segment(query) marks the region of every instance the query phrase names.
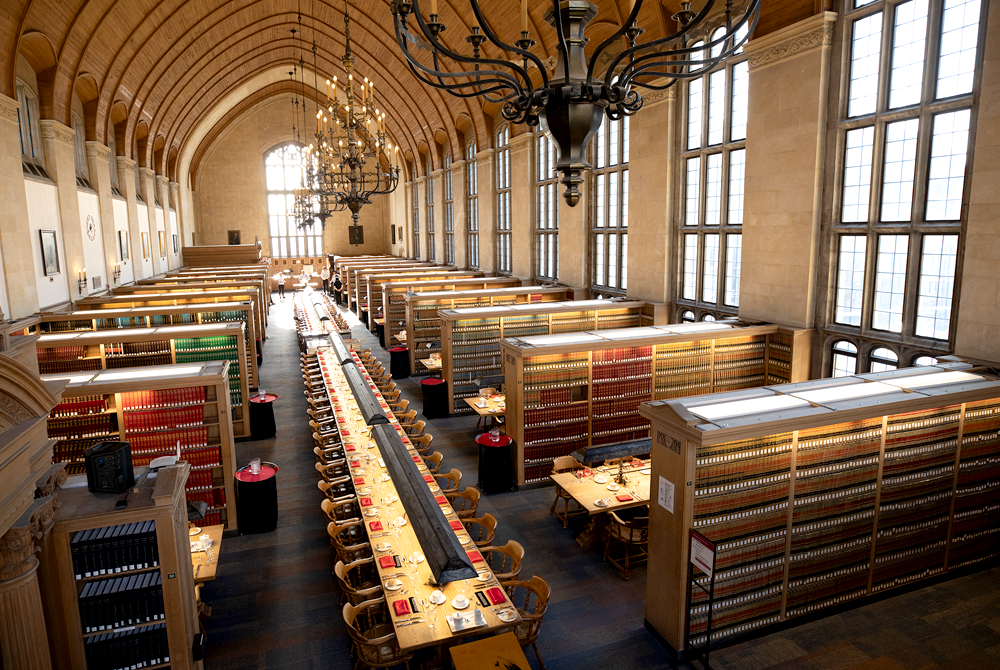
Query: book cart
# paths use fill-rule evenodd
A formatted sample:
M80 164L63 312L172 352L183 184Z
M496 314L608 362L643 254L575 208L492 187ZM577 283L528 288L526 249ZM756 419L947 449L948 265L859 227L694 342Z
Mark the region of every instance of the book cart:
M155 294L137 294L92 296L75 302L77 309L118 309L134 307L164 306L238 302L250 302L253 307L254 329L261 339L266 339L266 305L262 313L258 292L254 289L225 290L178 292L166 292Z
M42 377L47 381L68 381L61 403L51 411L47 424L49 438L57 441L53 449L53 462L65 462L68 474L85 473L84 449L102 441L126 441L130 443L135 474L157 457L174 455L179 441L182 459L191 464L191 472L187 480L188 501L205 501L209 510L203 523L207 525L223 524L234 529L237 523L233 485L235 460L232 412L228 399L228 361L214 361L179 365L48 375Z
M115 510L115 503L123 494L90 494L86 487L65 488L56 493L61 506L52 530L43 542L39 577L53 666L62 670L103 670L119 667L170 668L174 670L201 670L203 662L194 660L194 648L200 640L189 543L184 484L190 468L186 462L162 469L128 497L127 509Z
M649 438L649 422L638 413L639 405L646 401L750 388L808 378L810 331L791 329L771 324L750 325L735 321L658 326L535 336L519 336L500 342L506 378L507 433L517 442L516 472L519 484L544 481L551 472L552 461L579 448L620 443Z
M441 324L442 377L447 383L451 413L461 413L473 411L463 399L477 395L480 387L496 387L486 378L503 376L503 360L500 347L501 340L505 338L571 333L582 331L627 328L659 323L666 320L666 311L663 305L638 301L616 300L589 300L568 302L532 303L462 309L443 309L438 312ZM411 350L411 358L417 355Z
M382 304L384 308L386 346L391 346L393 336L406 332L406 309L405 294L410 293L419 293L464 290L482 290L521 286L521 280L515 277L476 277L471 278L421 282L387 282L382 284Z
M414 283L429 281L443 281L451 279L474 278L484 277L485 273L478 271L460 271L452 269L431 268L425 270L378 272L360 272L359 277L359 287L361 294L362 304L367 305L368 315L367 325L373 333L375 329L374 318L380 318L384 315L383 294L382 285L388 282L399 282L404 281Z
M229 361L232 365L227 368L233 428L236 437L249 437L250 431L247 403L249 399L246 348L242 343L245 336L243 323L233 323L122 329L103 331L79 331L41 335L37 343L37 352L40 374L50 374L190 363L219 360Z
M221 282L202 281L193 283L179 282L159 283L152 285L142 285L132 284L115 288L115 295L122 295L139 296L153 294L189 293L215 293L219 291L225 291L240 290L249 292L262 324L266 327L270 300L270 288L260 289L260 282L250 281L228 281Z
M442 322L438 312L445 309L466 309L528 303L532 304L570 301L584 298L586 289L575 289L567 287L514 286L513 287L473 290L417 292L404 293L406 346L421 356L411 356L411 373L415 373L425 368L419 359L442 351ZM394 323L394 335L398 330L398 325ZM390 340L387 329L387 345Z
M707 605L697 596L688 607L685 599L690 530L697 531L716 545L715 602L712 627L712 641L805 615L1000 555L1000 384L994 371L960 363L828 379L737 392L646 403L639 412L652 423L652 481L658 482L659 500L650 503L646 621L676 652L684 651L686 632L690 648L706 642Z
M246 302L208 303L99 310L80 310L72 312L41 314L39 330L44 333L95 330L107 330L123 328L146 328L169 325L208 324L230 322L241 322L245 324L249 388L254 389L259 385L259 371L256 352L257 335L252 305Z

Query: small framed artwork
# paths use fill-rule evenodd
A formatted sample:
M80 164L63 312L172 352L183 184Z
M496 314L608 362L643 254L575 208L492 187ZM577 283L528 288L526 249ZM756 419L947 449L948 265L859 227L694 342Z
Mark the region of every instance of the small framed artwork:
M228 230L228 234L227 237L229 245L241 245L241 239L240 230Z
M391 226L392 233L391 238L391 242L392 244L396 244L396 228L395 226Z
M129 248L128 231L122 230L118 231L119 251L119 258L124 261L129 259Z
M398 238L401 244L402 242L403 244L403 227L399 225L399 229Z
M162 231L158 231L159 250L161 257L165 257L166 253L165 238L165 232L161 230Z
M143 258L146 259L150 258L150 242L149 235L146 231L141 233L142 244L142 248Z
M56 232L55 230L39 230L44 273L46 277L60 274Z
M349 227L349 245L359 245L364 244L363 226L359 225L353 225Z
M172 239L173 253L176 255L178 252L178 239L177 234L172 234Z

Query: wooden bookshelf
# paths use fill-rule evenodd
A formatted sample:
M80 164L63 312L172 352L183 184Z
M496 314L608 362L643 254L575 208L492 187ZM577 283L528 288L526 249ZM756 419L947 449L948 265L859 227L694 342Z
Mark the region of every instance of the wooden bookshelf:
M248 301L227 303L207 303L98 310L81 310L63 313L48 313L39 315L41 332L48 333L73 331L106 330L125 328L148 328L169 325L181 325L241 322L245 324L249 389L255 389L259 384L259 372L256 353L256 342L259 338L255 326L253 307Z
M181 442L182 458L191 464L191 473L187 481L188 500L203 500L209 507L205 525L225 524L228 529L237 526L233 477L236 470L231 406L228 401L228 361L212 361L187 365L145 367L122 370L45 375L42 380L67 383L61 403L51 411L47 421L48 437L55 441L52 461L65 463L68 474L85 474L83 450L101 441L130 441L136 476L155 458L176 454L176 442Z
M683 650L688 622L686 597L690 531L695 529L717 545L712 640L787 621L1000 555L1000 381L993 370L962 364L948 364L769 387L762 389L647 403L639 411L653 425L652 480L675 488L673 511L651 502L646 620L675 650ZM706 599L696 595L690 607L691 646L704 643L707 614Z
M406 332L406 309L405 294L410 293L419 293L464 290L481 290L501 288L517 287L521 285L521 279L514 277L473 277L475 278L452 279L437 281L413 282L409 281L395 282L386 282L382 284L382 303L384 311L386 347L392 346L392 336Z
M441 323L442 378L447 382L450 412L463 413L472 411L463 398L476 396L480 386L496 386L489 383L477 385L474 380L504 375L500 343L502 339L511 337L565 333L596 329L612 329L651 325L666 321L665 305L637 301L617 300L589 300L568 302L532 303L460 309L443 309L438 312ZM424 351L411 348L411 358L423 358Z
M230 245L209 245L183 246L181 256L184 266L195 267L240 267L260 263L262 259L262 249L259 241L252 244Z
M753 325L732 321L604 330L535 336L509 336L499 344L505 372L507 433L517 442L516 470L519 484L546 481L554 459L580 448L649 438L649 423L638 414L639 405L645 401L764 386L768 384L803 380L808 374L810 331L791 329L771 324Z
M270 288L266 285L262 290L260 281L227 280L222 282L207 281L189 282L167 280L167 283L157 283L152 285L132 284L115 288L115 295L126 295L137 296L151 294L158 295L176 293L187 293L229 291L235 290L249 292L252 296L253 303L259 314L261 324L266 327L269 307Z
M60 508L51 532L43 541L39 577L53 666L65 670L101 670L105 667L88 661L86 647L98 641L100 633L85 633L81 617L80 595L90 582L102 582L126 576L151 574L158 579L162 593L137 594L132 597L146 599L163 618L110 630L129 634L148 644L152 637L166 633L169 661L144 667L169 667L174 670L200 670L204 663L193 660L192 646L199 629L192 572L185 499L185 483L190 468L186 462L162 469L150 480L129 495L127 509L115 510L120 494L90 494L86 487L64 488L57 493ZM115 528L120 536L118 540L97 539L87 545L86 556L102 556L108 565L118 565L114 557L121 558L122 534L127 532L132 548L141 550L140 559L148 559L141 568L78 579L74 563L73 547L79 552L81 530Z
M41 374L59 374L163 365L194 364L210 360L229 361L232 365L227 368L233 430L237 437L250 437L248 410L249 392L244 328L244 324L236 322L215 324L123 329L103 331L77 331L42 335L36 343Z
M414 351L419 350L420 357L411 356L411 374L423 371L426 367L418 360L442 351L442 323L438 311L446 309L468 309L527 303L565 302L584 298L587 290L566 287L515 286L511 287L473 290L414 292L404 293L405 323L406 345ZM386 346L392 346L392 336L401 331L394 320L391 335L387 319Z
M368 316L367 327L374 333L374 319L383 317L384 313L383 294L382 286L386 283L409 282L413 284L433 281L437 282L457 279L478 278L484 277L485 273L478 271L463 271L435 268L431 269L419 269L412 271L390 271L386 273L374 273L362 272L359 276L359 284L362 300L367 304Z
M192 288L210 288L214 286L221 286L241 288L247 286L258 287L262 301L269 304L271 291L269 280L265 273L259 272L251 275L245 273L233 274L229 273L217 274L203 274L195 276L182 275L166 276L138 280L134 283L120 288L128 290L134 286L149 288L158 286L181 290Z
M254 289L224 290L181 292L165 292L154 294L136 294L114 295L107 294L85 298L74 303L78 309L118 309L134 307L164 306L238 302L249 302L253 304L254 326L255 331L262 339L266 339L266 322L262 310L259 297L259 292Z
M369 269L388 269L394 267L398 267L402 269L422 267L436 267L435 263L424 261L418 261L410 259L391 258L374 261L345 263L339 268L339 274L344 285L343 289L346 300L346 305L351 309L356 309L357 295L357 273L362 270Z

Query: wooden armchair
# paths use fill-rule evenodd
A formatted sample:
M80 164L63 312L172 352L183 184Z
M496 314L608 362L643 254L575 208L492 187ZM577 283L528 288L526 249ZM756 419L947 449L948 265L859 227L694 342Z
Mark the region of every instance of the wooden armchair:
M605 545L603 559L610 562L622 573L624 579L628 581L630 574L630 569L633 564L645 564L648 560L648 508L640 508L635 516L628 518L624 509L621 514L611 511L608 515L608 521L604 537ZM621 556L616 556L614 551L620 547L623 551Z
M319 462L315 463L315 468L320 475L325 481L332 482L338 481L350 475L346 459L338 459L326 464Z
M484 548L492 545L495 535L497 524L496 517L486 512L482 517L465 518L461 520L466 530L469 534L477 547Z
M425 433L423 436L411 438L411 442L414 447L422 456L427 454L430 450L430 446L433 439L433 435Z
M344 622L353 641L353 651L358 655L358 664L371 668L386 668L402 664L408 670L410 660L414 657L412 653L405 654L400 649L387 607L384 596L378 599L364 602L357 606L347 603L343 607Z
M498 580L516 580L519 575L524 555L524 550L522 545L516 541L510 539L505 546L490 546L482 548L480 552Z
M372 549L367 539L362 520L350 520L342 523L334 521L329 522L327 528L330 537L331 545L336 553L339 560L348 563L361 559L372 557Z
M440 471L443 455L439 452L436 451L431 454L423 457L424 463L431 474L436 474Z
M456 469L452 469L449 473L444 474L438 473L433 475L438 485L441 489L441 493L447 495L448 493L457 492L461 482L462 474L460 470Z
M355 498L353 487L353 481L349 476L335 482L330 482L322 479L317 482L318 487L327 499L337 502L347 498L351 499Z
M328 499L321 500L321 507L329 522L336 522L340 524L348 521L361 519L361 512L358 504L356 498L349 498L336 501Z
M353 605L358 605L369 600L376 599L383 596L383 589L374 562L374 558L367 558L358 560L348 564L338 560L333 569L333 573L337 578L343 593L341 602L349 602Z
M568 527L569 517L586 514L586 510L579 505L572 496L556 484L555 498L550 509L550 514L556 515L562 522L564 528ZM581 469L583 465L572 456L565 456L554 459L552 473L556 474ZM557 510L557 506L561 501L563 509L562 514ZM576 506L575 510L570 509L571 505Z
M460 519L471 518L475 516L481 496L480 491L474 487L468 487L460 492L457 491L444 494L450 503Z
M394 414L404 414L408 411L409 407L409 400L405 399L399 400L392 402L387 399L387 403ZM398 393L397 396L398 399Z
M425 420L419 420L411 424L400 424L404 431L408 437L419 437L423 435L426 424Z
M526 581L513 580L500 582L511 602L516 608L522 620L513 631L522 647L532 645L541 670L545 670L545 665L538 652L536 642L551 593L551 587L544 579L537 575Z

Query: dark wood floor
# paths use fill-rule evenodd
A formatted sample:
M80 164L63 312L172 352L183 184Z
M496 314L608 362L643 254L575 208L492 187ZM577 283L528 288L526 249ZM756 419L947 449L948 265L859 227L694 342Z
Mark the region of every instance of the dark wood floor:
M240 465L255 456L278 464L279 522L273 533L226 538L216 580L205 585L202 597L213 606L213 617L204 623L208 635L207 670L349 668L349 641L342 623L339 591L331 572L332 560L316 480L290 297L273 307L261 375L263 388L281 395L275 406L277 438L236 444ZM809 669L906 670L931 669L1000 670L1000 568L993 565L971 574L907 592L786 630L713 651L712 666L721 670ZM497 543L516 538L527 550L522 576L542 575L554 589L538 643L548 670L670 668L667 655L643 626L646 569L640 567L626 583L594 548L581 549L574 541L580 526L564 529L548 512L554 492L549 488L540 488L484 497L479 508L498 518ZM428 421L434 448L444 455L444 469L460 468L467 486L476 480L475 418L461 417ZM411 378L397 383L414 410L422 411L418 385ZM375 352L384 353L355 317L353 333Z

